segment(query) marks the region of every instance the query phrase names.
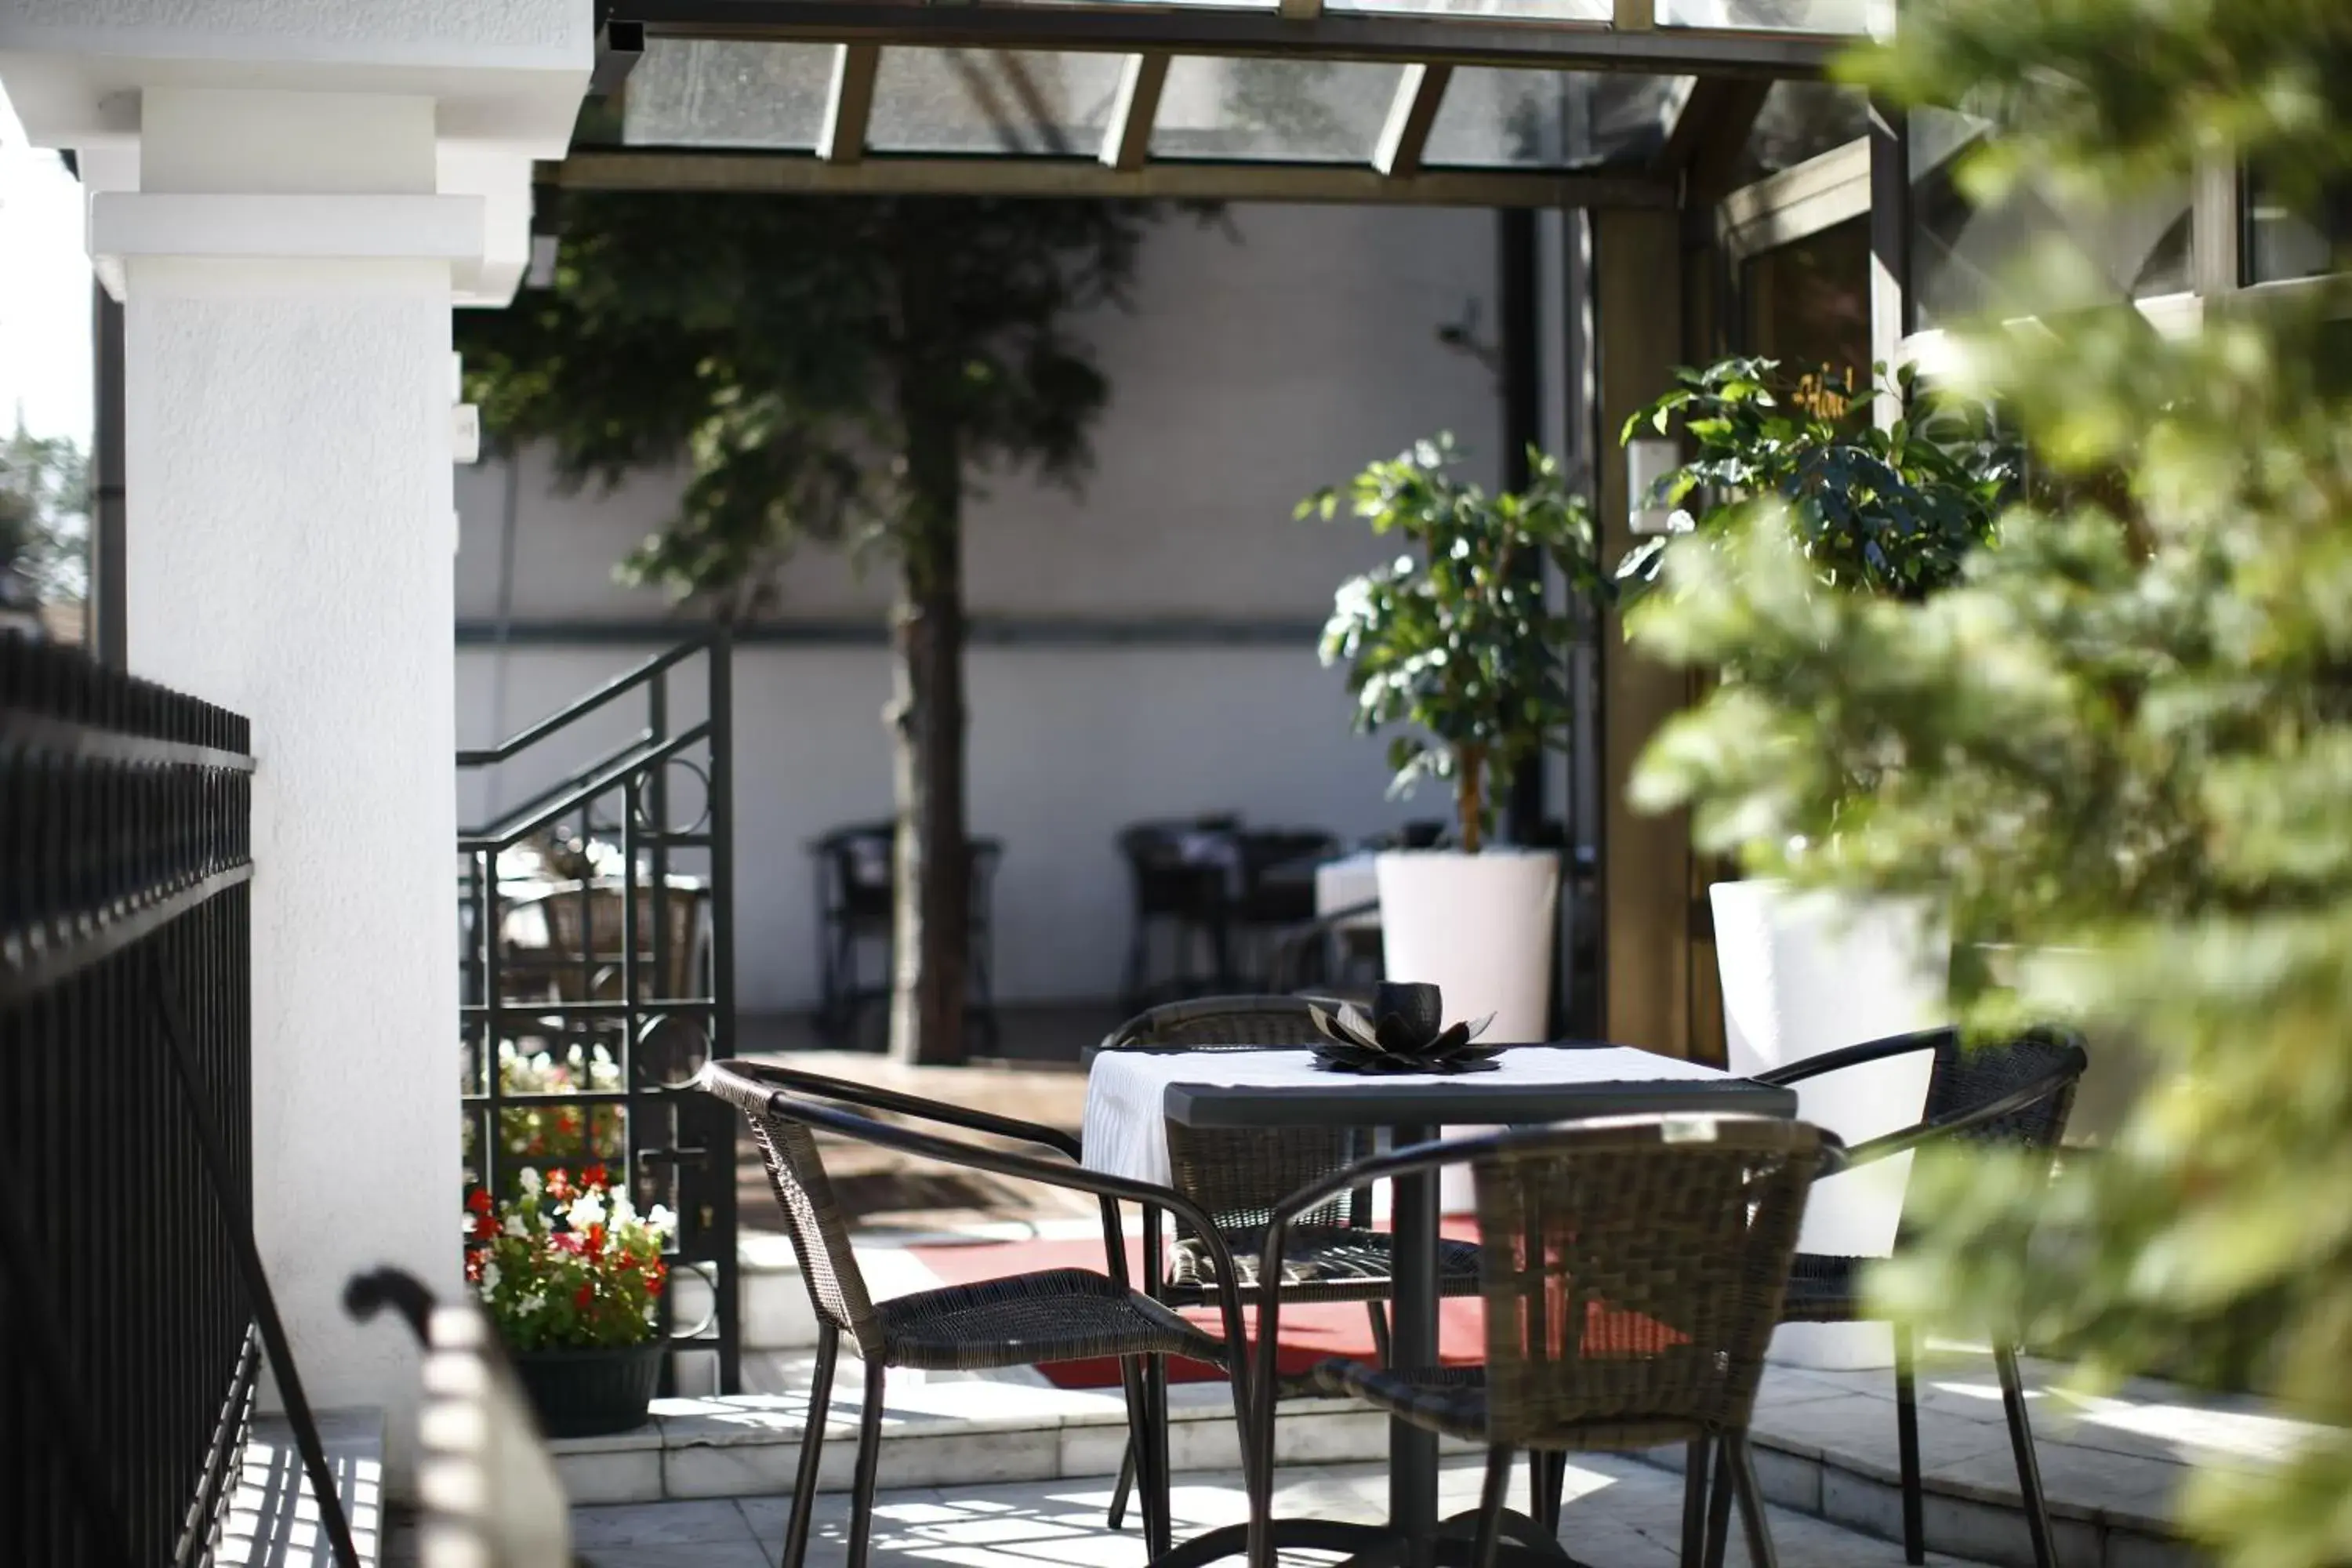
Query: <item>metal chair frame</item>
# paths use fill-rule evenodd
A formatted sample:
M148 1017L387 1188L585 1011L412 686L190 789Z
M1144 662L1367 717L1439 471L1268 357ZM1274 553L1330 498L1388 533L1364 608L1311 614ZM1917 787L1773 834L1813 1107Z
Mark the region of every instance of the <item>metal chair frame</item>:
M2044 1031L1983 1050L2011 1048L2029 1041L2049 1051L2049 1066L2003 1092L1970 1105L1938 1104L1956 1053L1966 1048L1949 1027L1885 1037L1827 1052L1756 1076L1757 1081L1786 1087L1832 1072L1932 1048L1939 1054L1924 1119L1916 1124L1852 1147L1842 1168L1852 1168L1940 1142L1958 1139L2053 1151L2061 1140L2075 1088L2088 1065L2087 1054L2077 1038ZM2018 1358L2020 1345L2012 1339L1992 1347L2036 1568L2055 1568L2054 1540L2036 1457ZM1897 1437L1906 1560L1913 1565L1925 1563L1923 1484L1918 1433L1913 1328L1895 1321ZM1864 1311L1851 1310L1811 1312L1785 1319L1793 1321L1870 1321ZM2023 1136L1994 1125L2047 1106ZM1808 1255L1800 1255L1796 1267L1801 1277L1808 1266ZM1717 1541L1709 1563L1719 1562L1721 1545Z
M706 1065L697 1085L778 1121L918 1158L1091 1194L1100 1203L1109 1281L1120 1289L1130 1289L1118 1218L1119 1204L1134 1203L1154 1216L1163 1211L1201 1232L1224 1281L1234 1278L1232 1258L1207 1215L1179 1192L1079 1167L1078 1140L1056 1129L774 1065L739 1059ZM803 1268L821 1325L818 1355L783 1555L784 1568L800 1568L804 1560L835 1363L845 1331L866 1364L859 1451L854 1479L848 1568L865 1568L868 1559L886 1370L870 1304L863 1320L853 1311L846 1324L825 1304L809 1270ZM1154 1557L1172 1547L1172 1522L1166 1506L1165 1410L1151 1408L1152 1392L1140 1369L1141 1353L1106 1347L1089 1352L1120 1357L1131 1440L1147 1468L1146 1535ZM1239 1292L1223 1288L1216 1293L1237 1420L1246 1431L1250 1395ZM900 1115L1045 1148L1073 1162L1064 1164L882 1121L843 1106ZM845 1245L828 1265L866 1300L863 1279L853 1251Z
M888 997L894 940L889 884L876 889L857 881L852 871L856 845L880 842L887 861L897 828L888 822L855 824L832 830L807 847L816 864L820 1000L814 1021L819 1036L835 1041L850 1035L865 1005ZM993 837L976 837L967 839L971 880L968 902L970 1019L992 1049L1001 1036L992 987L992 887L1003 846ZM880 942L885 949L880 985L860 984L859 942Z
M1288 1197L1279 1205L1265 1237L1264 1260L1278 1264L1296 1218L1357 1185L1560 1146L1559 1158L1574 1160L1579 1137L1643 1127L1657 1129L1693 1118L1665 1116L1602 1118L1421 1144L1360 1160ZM1747 1437L1746 1411L1752 1408L1755 1378L1743 1392L1734 1389L1734 1403L1743 1403L1738 1422L1718 1422L1703 1430L1694 1423L1687 1442L1682 1547L1686 1566L1715 1545L1711 1532L1738 1501L1751 1564L1769 1568L1777 1563ZM1273 1568L1283 1529L1272 1517L1273 1400L1267 1397L1256 1409L1256 1419L1244 1435L1244 1469L1250 1486L1249 1560L1253 1568ZM1480 1568L1492 1568L1504 1533L1504 1503L1516 1445L1490 1444L1471 1561ZM1696 1119L1793 1129L1789 1154L1815 1162L1805 1181L1844 1168L1843 1153L1833 1139L1807 1125L1750 1116ZM1261 1302L1252 1383L1271 1393L1281 1300L1278 1292ZM1381 1545L1381 1527L1322 1524L1316 1527L1322 1534L1355 1534L1354 1542L1332 1541L1333 1549ZM1784 1286L1802 1205L1801 1194L1778 1244ZM1543 1529L1556 1537L1559 1523L1557 1483L1547 1506L1539 1479L1536 1501ZM1709 1448L1718 1457L1711 1500L1706 1477ZM1638 1445L1591 1441L1588 1447L1654 1446L1654 1432ZM1760 1378L1761 1344L1755 1358Z

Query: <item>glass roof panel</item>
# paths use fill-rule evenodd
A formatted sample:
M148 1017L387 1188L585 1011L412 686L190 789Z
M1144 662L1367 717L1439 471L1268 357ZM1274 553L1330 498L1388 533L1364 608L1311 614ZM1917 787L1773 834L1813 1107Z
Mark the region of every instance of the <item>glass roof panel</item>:
M625 84L623 140L626 144L807 150L815 148L826 106L836 50L833 45L670 39L652 37Z
M1561 21L1609 22L1612 14L1611 0L1325 0L1327 12L1407 13L1462 16Z
M1661 26L1743 28L1848 34L1865 34L1878 0L1656 0L1656 19Z
M1404 67L1326 60L1179 57L1170 63L1150 147L1152 157L1297 162L1370 163Z
M1452 74L1422 160L1430 166L1575 167L1601 162L1636 162L1659 149L1690 87L1690 79L1460 67Z
M1771 85L1735 169L1732 184L1740 186L1786 169L1869 134L1868 99L1864 89L1822 81L1780 80Z
M938 153L1000 153L1094 156L1100 150L1120 78L1123 57L1115 54L887 47L880 55L866 145L877 151Z

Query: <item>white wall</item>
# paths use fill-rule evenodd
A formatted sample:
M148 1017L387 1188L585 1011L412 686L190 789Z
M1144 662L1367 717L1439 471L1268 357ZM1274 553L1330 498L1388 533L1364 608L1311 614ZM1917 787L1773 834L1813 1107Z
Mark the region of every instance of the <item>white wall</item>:
M1338 582L1387 552L1357 524L1292 521L1298 498L1435 429L1453 428L1492 483L1499 441L1499 397L1488 370L1435 338L1475 299L1492 323L1493 219L1484 212L1236 206L1225 229L1172 217L1147 244L1132 313L1107 312L1091 325L1114 395L1096 434L1097 470L1076 495L1007 475L987 476L967 518L968 598L974 614L1048 622L1060 618L1319 624ZM1443 801L1387 802L1380 742L1352 736L1339 673L1319 668L1308 636L1293 645L976 646L969 655L971 821L1007 844L995 899L999 994L1008 998L1099 997L1115 990L1127 932L1128 888L1111 840L1120 825L1143 817L1232 808L1264 825L1316 825L1355 836L1410 816L1443 816ZM747 1009L803 1005L814 995L814 889L804 844L832 825L887 815L887 658L877 646L750 646L737 653L738 985ZM467 620L645 619L663 610L658 597L614 585L610 567L675 504L676 479L645 478L612 496L557 494L543 464L528 457L513 482L512 575L502 567L509 475L492 463L461 476L457 614ZM646 656L652 648L525 647L458 652L460 743L479 745L528 722ZM808 552L784 579L783 616L876 624L888 590L886 563L863 580L838 555ZM472 822L491 804L479 782L461 785L460 816ZM506 801L583 751L504 783ZM630 726L618 712L587 744L609 744Z

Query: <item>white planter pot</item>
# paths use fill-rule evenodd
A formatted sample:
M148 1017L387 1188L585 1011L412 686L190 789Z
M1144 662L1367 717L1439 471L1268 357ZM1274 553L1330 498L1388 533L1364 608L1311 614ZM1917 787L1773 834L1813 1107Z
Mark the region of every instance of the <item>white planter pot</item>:
M1381 904L1384 968L1390 981L1434 984L1442 988L1447 1023L1495 1014L1484 1038L1505 1042L1535 1042L1546 1037L1550 994L1559 863L1553 852L1492 849L1475 855L1440 849L1381 853L1375 866ZM1442 1179L1441 1201L1447 1213L1467 1212L1472 1206L1469 1171L1448 1171Z
M1948 920L1933 900L1864 900L1822 892L1798 892L1781 882L1753 880L1714 884L1710 889L1730 1069L1744 1075L1777 1068L1842 1047L1948 1024ZM1923 1112L1933 1054L1922 1052L1826 1075L1798 1085L1801 1115L1853 1144L1916 1123ZM1892 1248L1910 1166L1907 1152L1819 1184L1810 1198L1800 1240L1801 1251L1882 1258ZM1785 1326L1775 1338L1772 1359L1794 1365L1845 1369L1885 1366L1892 1363L1892 1333L1884 1324Z

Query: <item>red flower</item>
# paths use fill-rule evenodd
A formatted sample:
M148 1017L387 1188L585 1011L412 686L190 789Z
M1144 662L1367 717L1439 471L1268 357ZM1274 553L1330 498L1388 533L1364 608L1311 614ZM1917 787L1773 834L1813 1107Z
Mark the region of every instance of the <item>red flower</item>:
M648 1277L646 1288L649 1296L657 1297L662 1294L664 1288L664 1279L658 1276Z
M465 1256L464 1268L466 1279L470 1283L479 1283L483 1267L483 1256L477 1250L468 1249Z
M583 1180L585 1186L593 1189L609 1187L609 1177L605 1166L600 1163L588 1167L583 1173Z
M564 1169L557 1167L551 1172L546 1180L544 1189L548 1198L559 1203L567 1203L575 1195L568 1173Z
M593 1299L593 1283L583 1282L577 1289L573 1298L575 1309L583 1311L589 1308Z
M585 1235L585 1253L593 1258L601 1253L606 1242L607 1233L605 1226L599 1224L589 1226Z
M484 1214L478 1216L474 1223L472 1233L473 1238L478 1241L487 1242L497 1239L501 1233L499 1222L491 1215Z
M492 1197L486 1188L478 1187L468 1194L466 1200L466 1206L477 1215L488 1215L491 1214L494 1206Z

